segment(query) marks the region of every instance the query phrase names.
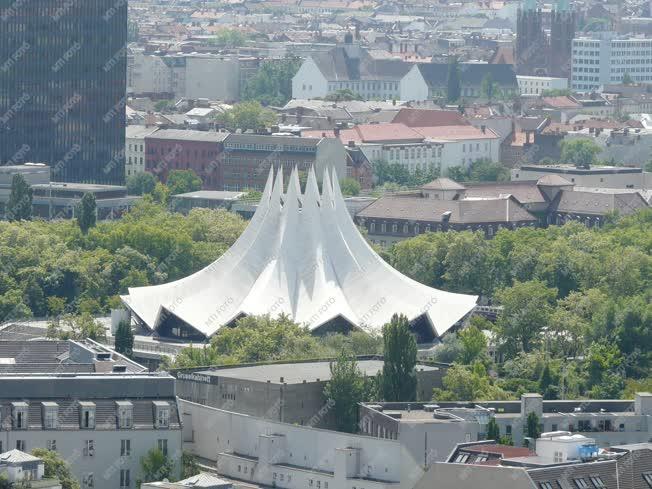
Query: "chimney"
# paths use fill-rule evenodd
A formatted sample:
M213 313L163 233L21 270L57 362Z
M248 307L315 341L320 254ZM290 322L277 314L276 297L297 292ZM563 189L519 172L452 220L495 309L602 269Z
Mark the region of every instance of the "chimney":
M483 134L486 134L486 125L481 125L481 130Z
M334 135L336 138L339 138L340 134L340 128L338 127L336 127L333 129Z
M326 132L322 132L321 136L322 138L326 138Z
M349 141L348 142L348 147L352 148L355 147L355 142L351 140Z

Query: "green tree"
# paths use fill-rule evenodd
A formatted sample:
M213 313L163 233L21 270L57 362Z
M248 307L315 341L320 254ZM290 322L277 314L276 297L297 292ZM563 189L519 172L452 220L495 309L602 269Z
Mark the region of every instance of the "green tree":
M201 472L195 456L187 451L183 451L182 456L182 463L181 461L182 469L182 479L184 479L197 475Z
M335 362L330 363L331 379L326 385L324 390L324 394L327 399L333 402L333 406L336 425L338 430L353 433L357 432L358 424L358 404L363 401L365 380L358 368L355 358L343 352Z
M527 417L526 422L526 436L535 440L539 438L541 433L540 422L538 415L534 412L530 412Z
M142 474L142 482L149 482L160 481L164 479L170 479L173 474L173 469L174 469L172 461L158 448L153 448L146 453L146 455L141 458L140 462Z
M55 322L49 324L47 330L47 337L55 339L70 339L77 340L90 339L98 341L106 339L106 331L103 325L97 321L88 313L84 313L80 315L75 315L67 314L61 317L59 321Z
M394 314L389 322L383 326L384 358L381 380L383 399L389 401L407 402L416 400L417 382L415 367L417 359L417 348L416 341L411 331L408 319L403 315Z
M570 140L565 140L561 142L561 162L573 164L580 168L588 168L597 161L597 155L601 153L601 148L596 143L589 139L572 139Z
M286 58L282 60L276 60L264 62L256 74L248 80L244 90L244 95L243 100L250 100L259 102L264 105L281 106L285 105L292 97L292 80L301 66L301 60L297 58Z
M121 321L118 326L115 336L115 350L119 353L123 354L129 357L132 355L134 342L134 336L129 321Z
M461 96L461 83L459 63L457 57L452 57L450 62L448 66L447 81L447 100L448 104L457 102Z
M519 351L529 352L540 343L542 331L549 325L549 321L552 311L552 305L557 294L556 289L549 288L539 281L530 281L526 282L516 282L513 286L498 290L495 297L504 309L500 314L497 323L497 330L499 338L504 342L507 357L512 357Z
M169 187L161 182L157 182L152 192L152 200L157 203L164 205L168 203L171 193Z
M92 193L85 193L82 198L76 209L77 223L83 234L87 234L90 229L96 225L97 213L97 208L95 195Z
M622 79L622 84L625 85L630 85L634 84L634 81L631 76L627 71L623 76Z
M487 73L483 79L481 83L481 92L486 99L491 103L496 95L496 84L491 73Z
M477 359L486 351L487 343L484 333L475 325L471 325L459 332L459 336L462 347L461 361L465 364L471 364Z
M174 108L174 102L170 100L160 100L154 104L155 111L158 112L171 112Z
M472 162L470 170L469 181L478 182L483 182L510 181L510 174L509 169L502 165L503 164L493 162L488 159L482 158Z
M190 169L186 170L174 170L170 171L167 180L167 186L171 195L175 195L184 193L197 191L202 188L202 180L193 170Z
M344 101L363 100L363 98L358 94L349 89L340 89L327 95L323 100L337 102Z
M276 124L277 120L276 114L272 110L265 108L257 101L246 101L235 105L230 109L216 116L216 120L221 123L228 129L232 131L240 130L245 131L259 131L264 130Z
M0 489L11 489L13 488L13 484L9 481L7 474L4 472L0 472Z
M80 487L79 483L73 476L68 464L56 451L52 451L41 448L32 449L32 455L41 459L44 464L44 478L54 478L58 479L61 485L62 489L79 489Z
M456 364L447 370L446 374L442 380L443 385L443 389L438 388L433 390L433 401L473 401L496 400L505 400L509 398L509 394L493 384L484 367L480 362L477 362L470 367Z
M10 221L30 220L32 216L32 209L33 191L22 174L18 173L13 176L12 181L9 199L6 206L6 218Z
M487 432L486 438L489 440L493 440L497 443L500 443L501 438L500 434L500 430L495 418L492 416L488 423L486 428Z
M452 166L447 169L446 176L452 180L459 182L463 182L469 180L469 175L467 170L461 166Z
M248 36L239 30L235 29L224 28L217 32L215 36L208 41L212 44L229 48L234 48L239 47L244 45L248 38Z
M360 194L361 187L358 181L352 178L347 178L340 180L340 185L342 192L344 196L356 196Z
M127 190L129 195L143 195L152 193L156 185L156 179L150 172L142 172L127 178L126 183Z

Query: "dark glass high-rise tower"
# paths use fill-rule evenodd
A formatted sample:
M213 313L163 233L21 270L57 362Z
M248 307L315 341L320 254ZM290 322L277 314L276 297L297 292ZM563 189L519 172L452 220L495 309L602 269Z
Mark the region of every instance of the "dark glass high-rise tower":
M28 161L49 163L52 167L53 181L113 184L124 184L124 160L127 20L127 0L0 0L0 164L13 164Z

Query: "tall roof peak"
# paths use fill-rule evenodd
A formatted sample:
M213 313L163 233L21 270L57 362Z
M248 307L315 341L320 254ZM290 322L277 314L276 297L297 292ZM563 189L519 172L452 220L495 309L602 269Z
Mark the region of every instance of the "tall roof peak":
M194 336L207 338L244 315L268 315L275 317L286 314L294 321L316 331L334 322L377 331L396 313L403 313L411 320L423 319L430 326L433 338L441 336L475 307L476 297L437 290L410 279L388 265L365 240L351 219L338 183L339 177L334 169L326 168L323 174L320 194L314 169L309 171L305 191L301 193L297 169L293 170L284 194L283 172L282 168L270 172L262 201L244 232L227 252L204 269L178 281L156 286L130 288L123 302L144 325L165 335L178 328Z

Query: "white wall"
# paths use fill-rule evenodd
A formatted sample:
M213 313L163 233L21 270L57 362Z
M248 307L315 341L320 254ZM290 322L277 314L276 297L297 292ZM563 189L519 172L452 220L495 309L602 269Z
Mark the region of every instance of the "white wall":
M221 59L205 57L188 57L186 60L186 71L185 96L192 99L203 98L207 98L211 100L221 100L229 102L238 100L240 95L239 90L239 83L240 73L238 60L230 59Z
M136 488L136 481L140 476L140 460L151 448L156 448L158 439L168 439L168 456L176 461L176 471L180 466L180 455L182 451L181 430L97 430L18 430L0 431L3 452L16 447L16 440L25 440L25 452L30 452L36 448L48 448L48 440L56 440L57 451L70 465L74 476L80 481L89 473L93 473L94 489L118 489L120 485L120 469L130 469L131 488ZM121 439L131 439L131 455L127 457L120 457ZM83 451L86 440L93 440L94 456L84 456Z
M424 471L418 463L397 441L368 437L281 423L226 411L181 400L179 404L186 428L192 425L192 431L184 438L194 440L185 444L185 448L196 455L211 460L216 460L219 472L227 476L244 478L244 465L248 464L248 478L257 483L271 485L275 482L278 487L303 488L310 487L305 481L314 480L313 489L317 489L316 481L320 480L320 489L371 489L386 487L384 483L375 483L367 479L343 477L342 469L336 460L339 449L354 448L359 450L359 475L387 482L401 482L393 487L409 489ZM270 440L263 435L273 435L275 449L268 446ZM333 487L326 488L323 483L337 480ZM280 481L280 472L284 474L284 482ZM275 471L278 479L272 479ZM287 474L292 477L288 483ZM252 466L255 473L251 477ZM229 454L220 457L220 453ZM241 472L236 468L241 465ZM295 466L292 470L287 466Z
M449 167L455 166L460 166L468 168L472 162L483 158L487 158L497 163L500 158L499 151L500 147L498 139L469 139L458 141L449 141L443 143L443 159L441 171L444 176Z
M292 97L295 99L311 99L319 97L325 97L328 93L328 85L327 81L320 71L312 58L308 58L303 63L294 77L292 81Z
M421 101L428 100L429 96L428 86L416 64L415 64L405 76L400 80L400 100L406 100Z
M133 53L133 60L128 63L128 91L132 93L165 93L173 91L171 81L171 70L162 60L159 56L145 55L142 53Z

